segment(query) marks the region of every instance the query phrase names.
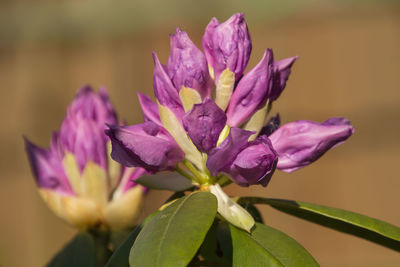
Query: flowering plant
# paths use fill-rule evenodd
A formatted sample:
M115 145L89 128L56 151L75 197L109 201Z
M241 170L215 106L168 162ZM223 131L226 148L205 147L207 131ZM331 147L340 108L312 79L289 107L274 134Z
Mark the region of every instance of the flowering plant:
M207 26L202 40L203 52L193 43L185 32L178 29L170 37L171 50L167 64L163 65L153 52L154 68L153 82L156 101L143 94L138 95L145 123L128 126L119 124L104 92L96 95L89 89L82 89L69 109L59 134L54 136L50 150L41 150L27 141L27 149L34 173L46 201L52 203L53 198L70 200L83 196L85 203L76 203L77 209L86 209L86 201L94 196L97 211L85 210L77 220L72 220L64 204L56 206L49 204L59 215L76 225L92 226L100 224L110 228L127 226L124 215L128 216L130 223L144 189L136 190L132 201L121 201L111 220L107 215L114 200L140 185L151 189L176 191L166 204L135 228L107 262L109 266L158 266L319 266L314 258L292 238L264 223L254 204L266 204L278 210L315 223L357 236L396 250L400 251L400 229L387 223L348 211L298 201L253 197L231 198L221 189L232 182L244 187L255 185L267 186L276 169L286 172L293 172L312 163L330 149L342 143L354 133L354 129L346 118L330 118L321 123L304 120L295 121L281 126L279 114L270 116L273 104L283 91L297 57L275 60L271 49L267 49L259 62L245 73L251 52L252 43L243 14L235 14L222 24L214 17ZM111 158L125 167L115 177L109 173L116 163L106 159L106 147L109 142L112 147ZM82 94L92 95L88 101ZM90 212L96 215L87 219ZM111 184L108 190L105 184Z

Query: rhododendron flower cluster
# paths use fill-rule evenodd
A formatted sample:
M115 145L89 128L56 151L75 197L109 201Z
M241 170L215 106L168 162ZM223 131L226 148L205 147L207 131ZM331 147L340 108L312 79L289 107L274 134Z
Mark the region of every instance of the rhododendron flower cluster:
M146 95L138 94L145 119L144 123L131 126L111 126L106 132L112 141L113 146L112 157L125 166L140 166L153 173L168 170L176 170L200 185L209 185L226 182L228 178L243 187L256 184L267 185L275 169L290 172L310 164L331 148L347 139L354 131L348 120L341 118L332 118L322 123L318 123L304 120L289 123L280 127L276 122L272 131L268 115L274 101L278 99L284 89L293 65L297 57L275 60L271 49L266 49L259 63L245 73L250 56L252 45L249 32L243 14L235 14L222 24L214 17L206 28L202 41L203 52L194 44L185 32L178 29L170 37L170 54L167 64L163 65L154 52L154 73L153 77L156 102Z

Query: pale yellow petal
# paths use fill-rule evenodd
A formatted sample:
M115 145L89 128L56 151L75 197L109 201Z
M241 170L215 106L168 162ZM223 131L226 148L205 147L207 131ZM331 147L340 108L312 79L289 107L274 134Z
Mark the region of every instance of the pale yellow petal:
M68 223L76 227L81 228L86 228L94 225L100 222L101 218L100 210L97 204L91 200L78 197L74 196L60 195L59 193L49 190L44 189L40 189L39 192L41 196L46 203L53 212Z
M100 206L104 206L107 204L108 196L108 187L107 174L105 170L100 166L93 162L89 161L86 165L82 175L81 184L81 196L92 200L96 202Z
M225 125L225 126L221 132L218 139L217 143L217 147L218 146L225 140L228 135L230 131L230 127L227 125Z
M200 94L194 89L182 86L182 88L179 93L180 98L182 102L185 112L186 112L190 111L193 107L194 104L198 104L202 102Z
M62 162L65 171L68 179L69 180L74 192L79 195L81 194L81 176L80 172L76 159L74 155L68 152L66 152Z
M219 77L219 79L216 88L216 97L215 101L218 106L223 110L225 111L228 105L234 88L235 80L235 74L227 68L223 71Z
M185 158L190 161L197 166L200 170L204 170L204 165L202 156L190 139L187 135L186 132L182 126L173 112L169 108L165 107L158 103L160 115L161 120L164 127L171 135L175 140L185 154Z
M106 223L111 229L115 230L122 229L134 226L137 219L142 211L144 194L142 186L135 186L117 198L113 199L104 209L104 215Z
M254 113L247 123L244 125L243 129L250 131L255 131L256 133L250 136L249 141L255 140L265 123L265 119L267 115L268 105L268 103L266 103L263 108L259 109L256 113Z
M107 144L108 165L108 173L110 181L110 190L113 190L117 185L120 179L121 174L122 170L122 166L117 162L112 159L111 156L112 146L111 141L108 141Z
M214 70L208 63L208 68L210 76L214 81Z

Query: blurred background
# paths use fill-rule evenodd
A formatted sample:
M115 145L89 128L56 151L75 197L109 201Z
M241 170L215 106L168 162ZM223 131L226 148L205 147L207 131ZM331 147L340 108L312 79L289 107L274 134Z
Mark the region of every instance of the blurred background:
M51 132L58 129L66 109L80 85L90 84L97 88L102 85L107 87L120 116L130 124L142 122L136 94L140 90L152 95L152 50L157 51L162 62L167 62L169 50L169 35L178 26L187 31L195 43L200 46L203 30L213 16L223 21L236 12L245 12L253 43L253 51L249 67L255 66L266 47L273 48L276 59L299 55L286 89L272 111L279 111L284 122L300 119L322 121L329 117L342 116L350 118L357 132L343 145L329 152L314 164L291 174L277 172L268 187L239 188L233 184L226 189L232 195L253 195L301 200L356 211L400 226L400 177L396 166L400 163L400 6L398 1L265 0L199 1L145 1L107 0L53 1L20 1L3 0L0 4L0 114L1 118L0 143L0 204L2 214L0 221L0 266L43 266L58 249L73 236L76 231L50 213L37 193L24 150L22 135L26 135L35 143L47 148ZM289 234L306 247L323 266L400 266L400 254L360 239L320 227L280 213L267 207L261 207L266 223ZM158 208L170 193L162 191L153 191L148 196L143 217Z

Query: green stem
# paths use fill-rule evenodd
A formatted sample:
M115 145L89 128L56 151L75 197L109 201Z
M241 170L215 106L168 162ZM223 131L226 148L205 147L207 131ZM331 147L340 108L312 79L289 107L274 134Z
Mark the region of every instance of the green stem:
M94 240L95 244L96 256L97 266L105 266L112 253L109 248L110 236L110 232L107 230L97 228L93 228L88 230L88 231L92 236Z

